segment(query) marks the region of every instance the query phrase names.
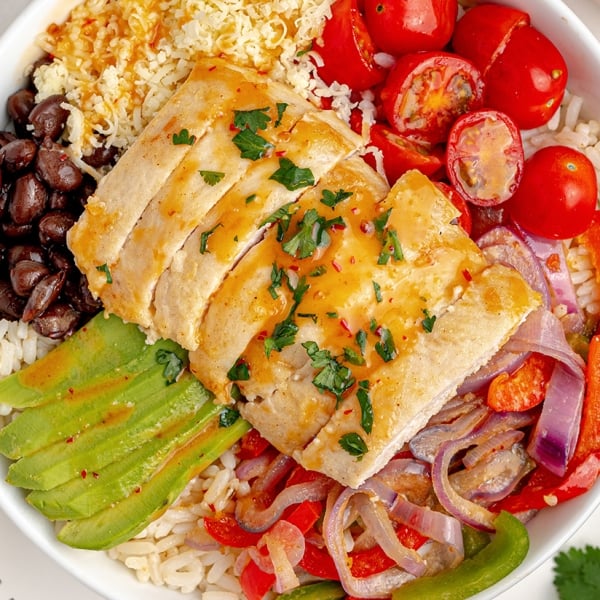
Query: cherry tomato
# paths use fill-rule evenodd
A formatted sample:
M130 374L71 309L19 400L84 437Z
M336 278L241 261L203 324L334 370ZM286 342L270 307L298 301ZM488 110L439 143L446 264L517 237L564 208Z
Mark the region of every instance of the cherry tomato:
M598 187L595 170L591 162L583 153L565 146L550 146L539 150L526 160L521 184L507 206L510 217L525 229L539 236L556 239L567 239L583 233L590 225L594 215L598 193Z
M455 188L442 181L434 183L446 196L450 201L461 213L457 221L458 223L469 236L472 230L472 222L471 211L468 204L461 195L457 192Z
M390 72L381 92L382 107L388 121L398 133L435 144L446 140L451 125L458 116L481 106L483 94L483 83L479 70L468 60L454 54L438 51L406 54L400 57Z
M399 55L420 50L441 50L446 46L452 35L457 16L458 6L457 0L364 0L364 10L366 25L376 46L385 52L395 55Z
M529 129L538 127L548 122L558 108L564 95L568 75L567 66L560 52L548 38L531 26L523 26L513 30L504 50L488 68L485 78L485 105L509 114L520 129Z
M479 110L460 116L453 125L448 138L446 164L448 177L459 193L468 201L478 205L489 206L504 203L514 194L521 180L524 163L524 155L520 134L515 124L506 114L491 110Z
M502 53L514 28L530 25L530 18L528 14L518 9L498 4L486 3L474 7L469 10L457 21L452 40L452 45L455 52L473 61L484 75L497 56Z
M332 16L326 23L320 40L315 40L314 49L322 56L323 64L317 68L319 75L328 86L335 81L347 85L353 90L358 91L373 87L385 79L386 71L375 63L374 57L376 50L359 9L357 0L337 0L332 6Z
M403 173L411 169L417 169L427 176L431 176L441 170L443 164L440 155L430 150L428 146L413 141L392 131L389 127L383 124L374 124L370 130L370 144L381 150L383 159L383 167L388 180L391 186ZM373 154L366 154L365 159L371 166L375 167L376 161Z

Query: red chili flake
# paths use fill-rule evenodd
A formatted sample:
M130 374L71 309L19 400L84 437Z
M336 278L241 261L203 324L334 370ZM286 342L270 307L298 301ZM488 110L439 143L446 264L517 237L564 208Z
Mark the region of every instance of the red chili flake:
M556 253L552 253L554 254L549 255L545 262L548 269L553 272L557 272L560 271L560 256Z
M343 414L346 415L352 414L353 410L351 409L347 409L343 411Z
M363 220L360 224L360 231L366 234L372 234L374 230L374 226L372 222L367 220Z
M350 210L351 213L356 215L357 214L360 212L358 207L352 207Z
M230 123L229 127L230 131L239 131L239 127L238 129L234 124L235 123Z
M281 157L286 155L286 150L278 150L280 151L276 151L275 154L277 157Z
M342 267L341 264L334 259L331 262L331 263L333 267L337 272L341 272L342 271Z
M462 271L462 274L466 281L471 282L472 280L472 276L467 268Z
M333 231L340 231L346 229L346 224L344 223L336 223L332 224L330 229Z
M213 503L209 503L208 506L211 512L213 513L217 513L217 511L215 505Z
M74 394L74 388L71 387L69 388L68 389L69 394Z
M94 479L98 479L99 477L99 473L95 472L92 472L92 475Z
M209 71L213 72L212 71L216 70L216 65L214 65L210 67L209 70Z
M299 265L295 264L291 264L289 267L289 269L295 272L298 272L299 270Z
M343 329L347 332L349 333L349 337L352 337L353 333L351 329L349 324L345 318L341 318L340 320L340 324Z
M375 335L381 338L382 328L381 326L377 326L377 327L374 331Z
M354 256L351 256L349 260L350 264L355 264L356 262L356 260Z
M134 493L138 494L141 493L141 488L142 487L138 486L134 489Z
M83 469L80 474L82 479L86 479L87 475L87 471L84 469Z
M257 339L260 341L264 341L268 336L268 332L267 330L263 330L257 335Z
M74 437L72 436L68 438L67 437L66 442L68 444L70 444L74 442Z

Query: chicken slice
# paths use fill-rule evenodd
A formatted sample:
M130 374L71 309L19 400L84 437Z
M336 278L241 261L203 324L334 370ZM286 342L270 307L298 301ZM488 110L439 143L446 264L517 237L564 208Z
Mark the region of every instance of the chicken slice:
M280 450L291 455L308 468L320 470L346 484L356 485L384 464L378 460L379 455L390 457L416 430L422 417L426 422L453 393L461 381L489 359L539 301L516 272L489 266L479 249L455 223L458 212L426 177L414 171L404 176L381 203L340 204L337 214L343 215L345 228L331 232L331 244L310 260L288 261L280 243L272 243L272 251L262 250L278 264L293 266L297 278L305 277L309 287L295 313L296 335L294 343L266 356L265 341L289 313L292 302L289 290L282 289L280 294L288 299L269 302L263 290L261 301L271 308L260 335L256 335L239 355L249 367L250 379L236 382L247 401L239 406L243 416ZM349 398L347 389L314 385L314 379L323 369L315 368L305 342L334 359L326 368L347 367L355 384ZM381 426L369 436L360 429L360 411L356 412L356 382L368 382L375 418L391 424L385 431ZM360 460L346 452L337 442L350 428L374 447ZM436 342L455 320L462 328L466 306L472 311L470 325L452 341L447 335ZM412 411L391 415L387 413L395 401L411 403ZM423 357L432 352L431 365L447 365L433 378ZM383 260L381 255L392 251L394 238L402 255ZM418 359L423 373L404 373L408 365L412 368ZM334 467L340 451L344 457L343 469ZM325 446L333 458L318 464L318 456L326 457ZM309 276L321 267L327 269L318 277ZM201 380L208 370L206 366L197 373ZM473 349L463 339L473 337ZM391 387L397 372L399 386ZM361 348L359 331L366 340ZM244 272L233 271L241 280ZM496 293L498 304L489 299ZM488 282L498 277L497 286ZM351 182L344 189L353 191Z
M155 313L153 334L173 339L189 350L197 349L200 324L211 296L219 287L227 274L247 251L262 238L269 216L287 204L296 202L303 190L313 184L287 185L272 177L286 168L308 170L315 183L339 162L356 151L361 142L360 138L344 125L332 112L307 112L294 126L284 144L283 157L277 152L272 156L254 162L241 180L222 197L175 255L170 267L161 276L156 288L154 303Z
M202 138L196 142L148 204L131 232L110 272L112 276L112 285L105 287L102 297L105 308L127 321L134 322L147 329L152 329L154 312L152 303L156 286L160 276L169 266L175 254L224 194L238 182L252 165L252 159L242 158L240 148L233 143L234 110L219 115ZM238 81L235 110L263 113L271 119L260 133L261 138L274 147L287 135L299 118L309 110L314 110L309 103L301 101L284 86L265 86L264 81ZM278 119L277 102L285 102L287 108Z
M183 129L187 130L189 138L199 139L207 132L211 124L222 111L230 112L237 95L236 90L245 72L217 59L199 61L187 80L144 130L129 150L119 159L118 164L108 175L102 178L94 195L89 199L84 212L68 233L68 244L76 259L78 267L87 276L90 290L95 296L100 296L107 285L108 276L131 231L148 204L164 185L177 166L191 150L192 144L173 144L173 135L178 135ZM137 182L136 188L132 191L132 182Z

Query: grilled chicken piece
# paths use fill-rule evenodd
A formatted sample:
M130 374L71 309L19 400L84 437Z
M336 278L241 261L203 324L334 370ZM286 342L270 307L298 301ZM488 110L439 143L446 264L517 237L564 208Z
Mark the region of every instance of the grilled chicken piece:
M102 299L108 311L141 325L153 337L170 337L190 351L191 369L224 403L231 402L232 386L243 394L240 412L274 445L310 469L316 469L354 487L378 470L453 394L464 378L485 364L540 301L515 271L491 265L455 221L459 213L424 175L409 171L392 189L357 156L362 140L330 112L318 111L285 87L218 59L205 59L101 184L69 236L69 244L94 293ZM268 146L261 157L244 158L233 141L232 116L236 110L268 112L272 120L250 125ZM185 130L195 138L193 144L173 145L173 136ZM139 182L134 194L130 192L132 180Z

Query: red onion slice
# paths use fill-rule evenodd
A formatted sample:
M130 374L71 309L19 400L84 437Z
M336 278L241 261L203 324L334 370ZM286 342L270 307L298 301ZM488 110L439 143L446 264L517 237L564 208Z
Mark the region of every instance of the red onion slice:
M561 363L557 363L548 386L541 413L533 433L528 449L530 455L554 474L561 476L565 474L568 462L573 454L578 437L585 387L584 373L580 370L576 371Z

